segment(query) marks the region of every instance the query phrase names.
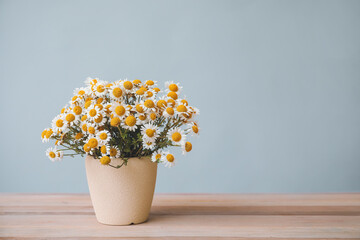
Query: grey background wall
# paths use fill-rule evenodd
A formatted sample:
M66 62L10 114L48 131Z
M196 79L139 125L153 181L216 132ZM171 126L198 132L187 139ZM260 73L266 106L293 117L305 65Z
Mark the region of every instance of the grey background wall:
M163 83L168 80L181 81L185 93L192 103L200 108L201 137L194 140L194 151L185 157L180 156L177 166L171 169L159 167L157 192L329 192L360 191L360 1L150 1L37 1L0 0L0 112L1 140L0 192L88 192L82 157L64 159L61 163L51 163L43 153L49 145L41 144L40 134L70 97L74 88L82 86L87 75L112 81L122 78L152 79Z

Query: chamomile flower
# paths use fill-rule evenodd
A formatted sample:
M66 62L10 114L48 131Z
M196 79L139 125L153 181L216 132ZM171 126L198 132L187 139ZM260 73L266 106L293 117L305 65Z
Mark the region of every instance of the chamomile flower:
M134 105L135 105L135 111L140 114L141 114L145 113L144 104L144 102L140 101L136 101Z
M61 159L57 152L58 151L56 147L51 147L47 149L46 154L48 157L52 162L59 161Z
M114 115L115 116L120 117L118 118L123 119L127 117L130 113L129 109L126 106L119 103L114 103L110 109Z
M159 128L155 125L150 123L148 124L144 124L141 128L141 133L143 137L143 139L147 139L150 140L155 141L156 139L159 135Z
M127 116L123 122L121 123L123 128L127 129L131 131L135 131L136 130L138 126L136 126L140 123L138 123L138 119L132 115L128 115L130 116Z
M102 126L106 123L107 119L106 116L104 112L103 112L99 114L99 116L94 119L94 123L100 125L98 126Z
M192 122L187 125L189 129L188 128L187 132L192 134L193 135L199 135L200 128L198 124L196 122Z
M153 152L151 157L151 161L154 162L158 162L156 163L163 162L164 162L165 159L163 158L165 157L162 152L163 151L160 150Z
M149 99L148 99L144 101L143 105L146 112L149 112L156 111L156 106L153 100Z
M165 108L168 106L167 99L168 101L168 97L164 96L160 98L159 99L156 103L156 107L161 110L167 109Z
M87 113L88 119L93 121L101 115L102 111L103 110L100 110L99 106L93 105L91 105L91 106L87 108Z
M163 163L165 166L166 167L173 167L175 164L175 158L173 154L169 153L169 151L163 153L164 157Z
M175 112L174 108L170 107L167 107L163 112L163 116L166 118L170 118L174 117L175 113Z
M116 146L112 146L111 148L110 146L109 154L111 159L115 158L119 158L121 153L118 147Z
M107 144L110 140L111 138L111 134L106 130L101 130L103 131L99 131L96 135L96 139L98 140L99 144L99 145L103 145Z
M109 92L110 98L114 100L119 101L122 99L123 95L123 91L121 86L117 84L115 84L110 87Z
M172 81L167 81L166 83L165 81L165 86L167 91L170 92L174 92L179 93L182 89L182 88L179 83L175 83Z
M79 116L77 115L72 111L69 112L65 114L64 115L64 120L65 124L69 124L67 125L71 126L75 124L79 121Z
M95 136L97 133L98 132L97 127L94 123L90 123L88 122L86 123L87 129L87 133L91 136Z
M184 156L186 153L191 151L192 149L192 144L189 142L185 142L185 143L182 147L182 152Z
M146 80L148 81L145 81L145 85L152 87L156 86L157 85L157 81L150 80Z
M42 142L49 142L49 141L51 137L54 133L52 129L50 128L45 129L42 133Z
M82 87L80 88L76 88L73 93L75 94L73 95L84 96L86 95L89 94L89 90L91 89Z
M122 81L120 86L122 86L122 88L126 93L130 93L133 92L134 88L134 84L130 81L126 79L123 81Z
M155 147L155 141L153 139L143 138L143 142L142 142L143 144L143 148L146 149L153 150Z
M102 96L106 95L107 91L107 87L106 86L108 83L104 81L99 81L94 85L93 86L93 91L95 94L95 96L100 97L104 97Z
M182 145L184 144L186 140L186 136L183 130L179 128L173 128L168 132L167 137L172 143L172 144L177 146Z
M143 125L148 123L150 121L146 113L142 114L138 114L137 117L139 124L143 124Z
M83 82L87 85L85 86L92 86L96 84L97 84L98 81L100 81L99 78L93 78L89 77Z
M56 132L63 132L67 126L66 127L64 116L65 118L64 114L60 114L56 116L52 121L52 129Z
M109 155L110 150L110 146L108 145L103 145L100 147L100 151L102 155Z

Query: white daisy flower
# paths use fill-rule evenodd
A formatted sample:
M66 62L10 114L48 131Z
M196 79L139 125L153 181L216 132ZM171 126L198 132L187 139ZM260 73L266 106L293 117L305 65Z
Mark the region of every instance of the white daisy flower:
M131 131L135 131L138 127L137 125L139 125L138 119L132 115L130 115L126 117L125 120L121 122L121 125L122 127Z
M179 128L173 128L168 132L167 137L172 143L172 144L177 146L181 145L185 145L184 144L186 140L186 136L183 130Z
M122 87L118 84L115 84L110 87L109 92L110 98L117 101L121 101L123 97L123 91Z
M149 123L150 124L146 124L141 127L141 134L143 135L143 139L147 139L150 140L155 141L158 136L159 136L159 130L157 126L153 124Z
M103 156L108 155L109 155L110 151L110 146L108 145L103 145L100 147L100 151Z
M95 85L99 80L100 82L99 78L95 78L87 77L85 81L83 82L87 85L85 86L90 86Z
M97 128L97 126L93 123L88 122L86 123L87 125L87 132L89 135L89 137L92 137L96 135L98 131Z
M144 150L145 149L153 150L155 147L155 141L153 139L143 138L143 142L142 142Z
M184 155L192 150L192 144L189 142L185 142L185 143L182 147L182 154Z
M125 106L119 103L114 103L111 107L110 109L111 111L114 115L115 116L121 118L119 119L123 119L127 117L130 113L129 109Z
M163 162L165 161L165 156L161 150L158 150L154 152L153 153L151 157L152 162L158 162L156 163Z
M142 101L136 101L134 104L135 108L134 106L135 109L134 109L137 113L141 114L145 113L145 111L144 102Z
M102 111L103 110L100 110L99 106L97 106L93 104L91 106L87 108L86 113L87 111L87 119L94 121L97 118L101 115Z
M65 116L64 114L60 114L56 116L52 121L52 129L56 132L63 132L67 126L65 123Z
M99 81L93 86L93 90L96 96L98 97L102 97L107 94L107 89L106 85L109 84L105 81Z
M106 130L101 130L103 131L99 131L96 135L96 137L99 143L99 145L103 145L107 144L110 140L111 138L111 134Z
M174 108L170 107L168 107L162 112L164 113L162 113L165 118L171 118L175 116L175 112Z
M190 128L186 131L189 133L192 133L192 135L199 135L199 131L200 131L199 125L195 122L192 122L186 125Z
M168 92L170 91L173 92L180 93L182 89L182 88L179 83L175 83L172 81L169 81L165 82L165 87Z
M110 146L109 154L111 159L115 158L119 158L121 153L118 147L116 146L112 146L111 148Z
M130 81L126 79L120 82L120 86L122 87L123 91L125 91L127 93L132 93L135 89L134 84Z
M167 108L168 104L167 102L168 98L167 96L163 96L161 97L160 97L158 101L156 103L157 108L162 109L160 110L165 110Z
M94 124L96 124L100 126L106 125L105 124L107 121L106 115L103 111L98 117L94 119Z
M74 95L83 96L85 96L90 93L90 88L86 88L82 87L80 88L76 88L73 92Z
M157 85L157 81L150 80L146 80L148 81L145 81L145 85L147 86L154 87Z
M173 154L169 153L169 151L167 151L163 153L164 157L163 163L165 166L166 167L173 167L175 164L175 158Z
M53 162L61 160L62 156L62 154L60 153L58 153L58 151L56 147L52 148L54 147L51 147L47 149L46 154L51 161Z
M146 113L142 114L138 114L137 116L139 124L139 125L143 125L149 123L150 121L150 120L147 115Z
M156 111L156 107L155 103L152 99L148 99L144 101L143 106L144 110L147 112L154 112Z
M65 114L64 115L64 120L65 124L69 124L67 125L71 126L78 123L80 119L81 118L72 111L70 111Z
M54 133L52 129L50 128L45 129L42 133L42 135L41 138L42 136L42 140L43 144L45 142L49 142L49 141L51 137Z

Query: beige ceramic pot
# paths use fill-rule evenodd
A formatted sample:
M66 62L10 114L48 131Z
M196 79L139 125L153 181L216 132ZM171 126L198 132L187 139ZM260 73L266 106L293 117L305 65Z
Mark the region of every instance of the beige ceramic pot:
M98 222L109 225L125 225L142 223L148 219L153 197L155 187L157 171L157 163L152 163L149 157L135 158L130 158L127 165L117 169L107 166L101 165L98 159L95 159L88 155L85 160L86 170L89 189L92 202ZM111 164L115 166L119 165L124 161L120 159L112 159Z

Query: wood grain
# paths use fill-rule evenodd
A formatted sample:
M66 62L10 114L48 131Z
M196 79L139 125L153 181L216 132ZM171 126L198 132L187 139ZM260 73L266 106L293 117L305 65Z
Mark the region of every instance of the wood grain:
M156 194L154 200L150 218L147 223L130 226L108 226L97 223L88 194L0 194L0 238L7 239L34 239L43 238L66 239L72 238L95 239L129 238L133 239L142 238L165 238L214 239L219 238L270 239L360 239L360 194L356 193L347 194L304 194L300 195L276 194Z

